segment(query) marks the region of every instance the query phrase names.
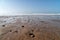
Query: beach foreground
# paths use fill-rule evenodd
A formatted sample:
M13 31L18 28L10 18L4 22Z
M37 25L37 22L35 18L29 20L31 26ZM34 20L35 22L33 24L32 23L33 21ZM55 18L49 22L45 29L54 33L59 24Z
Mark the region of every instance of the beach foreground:
M48 15L43 16L45 15L22 15L24 16L21 15L19 16L1 16L0 19L0 40L60 40L60 16L54 15L56 16L52 15L53 16L50 15L46 16Z

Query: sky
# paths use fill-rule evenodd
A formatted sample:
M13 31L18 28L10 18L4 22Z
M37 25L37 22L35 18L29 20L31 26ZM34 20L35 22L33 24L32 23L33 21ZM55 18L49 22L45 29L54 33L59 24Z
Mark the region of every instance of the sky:
M36 13L48 13L52 14L53 13L57 14L60 13L60 0L0 0L0 15L9 15L13 14L11 15L18 14L22 14L26 13L29 14L30 12L30 14L34 13L38 14Z

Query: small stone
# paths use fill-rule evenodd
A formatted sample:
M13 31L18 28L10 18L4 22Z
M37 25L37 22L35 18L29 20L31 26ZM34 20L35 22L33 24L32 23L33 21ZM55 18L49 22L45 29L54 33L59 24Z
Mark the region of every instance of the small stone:
M1 25L4 27L5 27L5 25Z
M18 33L17 29L15 32Z
M34 38L36 36L32 33L28 34L30 35L30 37Z
M24 27L23 25L22 27Z
M12 30L9 31L12 32Z

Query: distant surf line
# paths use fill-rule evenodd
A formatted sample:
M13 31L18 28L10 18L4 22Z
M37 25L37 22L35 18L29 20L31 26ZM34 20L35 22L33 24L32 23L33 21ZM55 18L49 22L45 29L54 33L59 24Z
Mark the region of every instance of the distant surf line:
M1 16L11 16L22 15L60 15L60 14L12 14L10 15L0 15Z

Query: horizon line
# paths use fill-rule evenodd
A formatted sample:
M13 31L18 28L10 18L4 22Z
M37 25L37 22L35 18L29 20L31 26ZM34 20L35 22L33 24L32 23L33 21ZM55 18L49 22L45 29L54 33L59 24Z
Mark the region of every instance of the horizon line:
M58 15L56 16L60 15L60 14L18 14L14 15L10 14L12 15L0 15L1 16L14 16L25 15Z

